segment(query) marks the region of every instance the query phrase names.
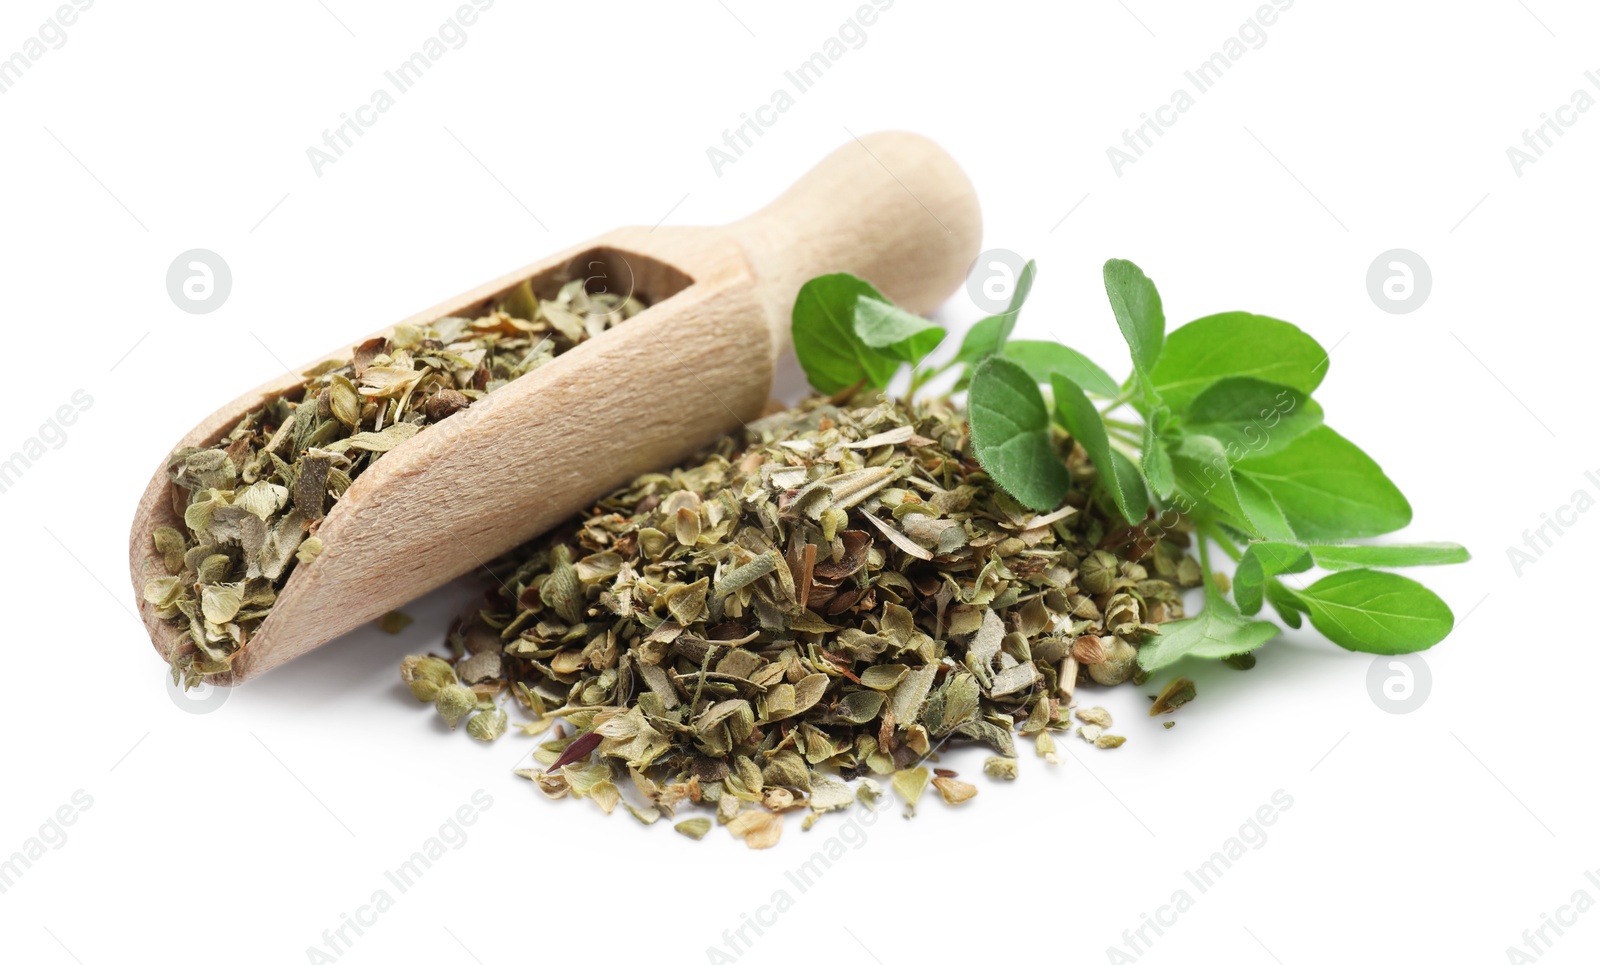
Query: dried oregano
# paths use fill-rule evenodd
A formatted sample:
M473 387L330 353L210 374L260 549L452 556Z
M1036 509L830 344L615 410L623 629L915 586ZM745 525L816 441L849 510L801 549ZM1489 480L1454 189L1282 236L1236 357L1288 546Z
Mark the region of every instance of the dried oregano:
M188 627L170 655L175 682L181 674L187 687L207 675L225 672L266 616L295 565L313 560L323 547L316 533L323 518L355 478L392 448L644 308L636 298L586 292L582 279L565 284L554 299L538 299L526 281L496 301L482 318L447 317L427 326L400 325L391 338L374 338L356 346L348 360L326 362L304 374L305 382L253 411L211 447L176 451L168 462L175 510L183 518L183 531L163 526L154 533L154 549L168 574L149 581L143 594L163 618ZM406 617L390 613L380 625L391 633L403 628Z
M782 812L809 808L810 817L852 804L851 778L883 774L912 811L930 782L925 762L948 741L985 744L998 754L984 769L995 777L1013 778L1016 730L1045 744L1070 728L1071 693L1079 680L1183 613L1179 590L1198 581L1178 529L1155 541L1128 541L1124 526L1075 491L1050 513L1027 509L994 484L973 459L967 424L947 401L909 405L867 394L843 409L820 399L761 421L685 467L641 476L559 529L492 565L499 584L487 606L457 624L449 658L408 657L401 673L419 699L434 702L452 723L476 711L469 729L509 694L541 731L553 721L556 735L533 754L540 767L519 771L549 797L589 797L608 812L621 805L647 823L691 805L705 806L752 848L776 842ZM931 782L951 805L971 799L977 789L943 770ZM1132 661L1117 662L1117 681L1133 676Z

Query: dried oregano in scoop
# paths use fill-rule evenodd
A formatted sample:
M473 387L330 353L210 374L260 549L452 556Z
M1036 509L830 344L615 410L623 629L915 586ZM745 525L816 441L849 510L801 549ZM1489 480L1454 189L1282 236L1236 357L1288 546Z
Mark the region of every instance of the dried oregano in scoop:
M416 695L478 739L493 740L507 730L506 692L533 718L524 733L560 728L534 755L545 769L520 771L550 797L590 797L609 813L620 803L647 824L689 805L705 805L753 847L776 841L783 811L809 807L812 816L849 805L855 796L842 779L885 775L911 806L930 783L926 759L948 741L984 743L997 754L986 771L1011 777L1018 729L1053 760L1053 735L1071 728L1069 708L1080 675L1111 685L1136 677L1136 647L1160 622L1183 617L1178 588L1199 584L1199 567L1183 553L1184 534L1151 537L1101 513L1078 486L1056 512L1030 511L997 487L972 458L967 424L944 400L916 406L869 396L842 410L820 399L756 423L690 466L640 477L565 527L498 561L492 602L453 631L451 658L407 657L401 673ZM947 802L962 803L977 790L946 770L930 781ZM1086 481L1095 471L1067 442L1067 465Z
M143 592L164 618L188 627L182 643L170 653L175 682L181 673L187 687L207 675L224 672L267 615L295 564L313 559L323 547L316 533L322 519L357 476L392 448L591 337L643 310L635 297L589 293L577 279L565 285L553 300L538 299L527 281L502 298L481 318L446 317L428 326L399 326L391 338L376 338L356 346L349 360L327 362L304 374L305 383L251 412L213 447L176 451L168 462L176 510L183 517L183 531L163 526L154 535L155 548L169 574L149 581Z

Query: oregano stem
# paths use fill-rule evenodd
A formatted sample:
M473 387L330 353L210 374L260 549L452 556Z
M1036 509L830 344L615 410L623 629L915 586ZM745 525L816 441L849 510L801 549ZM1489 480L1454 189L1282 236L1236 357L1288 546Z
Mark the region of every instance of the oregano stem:
M1140 455L1136 444L1117 436L1108 436L1108 440L1114 449L1120 452L1137 465L1140 461Z
M1108 406L1100 411L1102 417L1118 409L1132 401L1133 394L1124 394L1112 400Z
M1220 591L1215 584L1209 559L1208 536L1206 530L1202 529L1198 532L1197 547L1197 552L1202 573L1202 579L1208 600L1214 596L1221 597Z
M1228 556L1236 563L1242 559L1242 550L1214 524L1202 524L1203 532L1215 540Z
M911 371L909 384L906 394L907 400L914 400L918 392L928 380L938 373L931 373L915 365Z
M1141 447L1143 443L1142 437L1135 436L1125 431L1111 427L1107 428L1108 437L1128 444L1135 447Z

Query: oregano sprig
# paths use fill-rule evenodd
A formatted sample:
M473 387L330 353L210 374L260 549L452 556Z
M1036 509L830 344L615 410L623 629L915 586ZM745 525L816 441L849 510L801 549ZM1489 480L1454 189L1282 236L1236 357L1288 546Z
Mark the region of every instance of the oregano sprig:
M1060 343L1009 339L1037 273L1033 261L1023 269L1007 310L974 324L953 356L938 366L928 361L945 337L943 328L893 305L867 282L846 274L823 275L801 288L791 324L797 355L814 389L833 395L864 386L882 390L909 364L911 395L945 372L958 371L953 391L966 390L973 452L988 474L1022 504L1043 512L1059 506L1072 484L1061 454L1068 440L1081 448L1098 472L1092 496L1148 536L1181 524L1197 533L1206 604L1198 616L1165 624L1139 651L1139 665L1152 672L1188 656L1226 660L1254 650L1277 635L1277 625L1254 618L1267 604L1292 628L1307 618L1322 635L1346 649L1393 655L1432 647L1453 629L1453 615L1444 601L1421 584L1387 569L1466 562L1468 551L1453 543L1372 545L1350 542L1395 532L1411 522L1411 504L1371 457L1324 422L1323 408L1311 397L1327 373L1328 355L1314 339L1288 321L1242 312L1214 314L1167 331L1163 303L1154 282L1132 262L1113 259L1104 265L1104 283L1113 316L1129 347L1131 375L1121 384L1085 355ZM1208 544L1216 544L1237 563L1229 599L1213 577ZM1309 583L1304 576L1316 567L1328 574Z

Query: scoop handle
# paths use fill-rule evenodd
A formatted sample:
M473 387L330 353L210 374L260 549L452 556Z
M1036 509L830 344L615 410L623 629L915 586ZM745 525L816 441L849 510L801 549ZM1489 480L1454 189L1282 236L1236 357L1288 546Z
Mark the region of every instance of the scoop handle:
M922 314L938 305L961 285L978 254L982 234L980 209L973 187L954 159L930 139L906 132L880 132L853 139L832 153L768 206L727 228L743 247L758 277L777 349L784 350L789 345L789 321L796 293L805 282L824 273L849 272L865 279L902 307Z

